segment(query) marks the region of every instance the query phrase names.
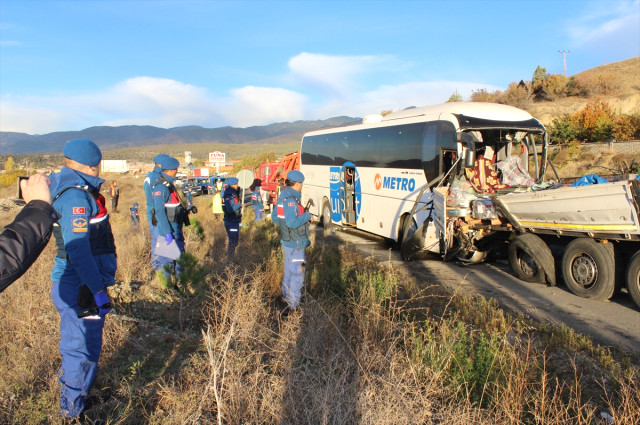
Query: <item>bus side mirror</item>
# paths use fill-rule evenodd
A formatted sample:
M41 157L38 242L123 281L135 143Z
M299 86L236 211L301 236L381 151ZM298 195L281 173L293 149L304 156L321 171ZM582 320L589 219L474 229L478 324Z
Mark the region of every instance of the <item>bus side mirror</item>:
M471 150L472 149L467 149L465 153L465 154L464 162L465 168L474 168L475 166L475 151Z

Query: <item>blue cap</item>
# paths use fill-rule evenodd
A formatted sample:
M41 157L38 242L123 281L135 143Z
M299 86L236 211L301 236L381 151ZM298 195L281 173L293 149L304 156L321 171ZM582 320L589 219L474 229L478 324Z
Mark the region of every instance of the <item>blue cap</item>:
M99 164L102 158L101 152L97 145L91 140L83 138L69 140L65 145L63 151L64 156L81 164L91 166L95 166Z
M238 178L234 177L231 177L227 179L226 182L228 185L235 185L239 184L239 182Z
M169 155L163 154L158 154L153 158L153 162L156 164L159 164L162 160L163 158L168 157L169 157Z
M304 176L300 171L296 170L290 170L287 174L286 179L293 182L300 182L300 183L304 182Z
M139 205L136 201L135 203L134 201L133 206L138 206Z
M173 170L178 168L179 166L179 161L176 159L167 155L166 155L161 158L160 159L159 163L162 169L165 170Z

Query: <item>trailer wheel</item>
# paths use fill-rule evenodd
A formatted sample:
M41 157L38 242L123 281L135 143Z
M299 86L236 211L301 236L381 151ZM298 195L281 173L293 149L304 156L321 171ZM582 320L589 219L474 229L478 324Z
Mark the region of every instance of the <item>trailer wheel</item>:
M331 217L331 211L329 201L325 198L322 205L322 223L325 230L332 229L333 225Z
M627 270L626 284L630 295L637 306L640 307L640 251L638 251L631 259L628 265Z
M553 270L554 266L554 260L550 249L540 237L531 233L526 233L517 236L510 244L508 248L508 256L509 262L516 276L523 281L534 283L545 283L546 279L546 275L545 270Z
M580 297L603 300L610 299L615 291L615 262L613 250L606 246L591 239L579 238L570 242L565 249L562 261L562 272L565 283L571 292Z

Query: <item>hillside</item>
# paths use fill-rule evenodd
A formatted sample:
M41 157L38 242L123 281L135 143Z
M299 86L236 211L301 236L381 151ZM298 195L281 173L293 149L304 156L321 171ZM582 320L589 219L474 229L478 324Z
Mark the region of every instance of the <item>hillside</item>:
M73 138L85 137L94 141L104 150L123 148L159 145L175 145L201 143L244 144L242 143L288 144L298 142L304 133L313 130L349 125L361 122L360 118L342 116L323 120L309 121L298 121L290 123L276 123L264 126L256 126L245 128L224 127L216 128L206 128L198 126L188 126L166 129L150 126L122 126L116 127L102 126L92 127L79 131L56 132L42 135L33 135L11 132L0 132L0 154L8 154L61 152L66 141Z
M584 71L575 75L576 79L595 81L606 78L611 80L611 92L598 95L609 104L616 113L623 114L635 114L640 113L640 57L634 58L601 66ZM575 97L567 97L548 102L535 102L529 109L530 113L546 125L550 124L555 117L565 114L574 114L583 108L591 98Z

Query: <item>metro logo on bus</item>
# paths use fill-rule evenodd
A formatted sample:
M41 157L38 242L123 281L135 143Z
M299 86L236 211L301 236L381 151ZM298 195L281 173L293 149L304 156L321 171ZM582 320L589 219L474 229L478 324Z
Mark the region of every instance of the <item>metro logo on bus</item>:
M377 191L381 189L381 188L386 189L406 191L413 191L415 188L415 178L395 177L383 177L378 173L374 178L374 185Z
M376 190L380 190L380 189L382 186L383 180L380 174L378 173L377 173L374 178L374 183Z

